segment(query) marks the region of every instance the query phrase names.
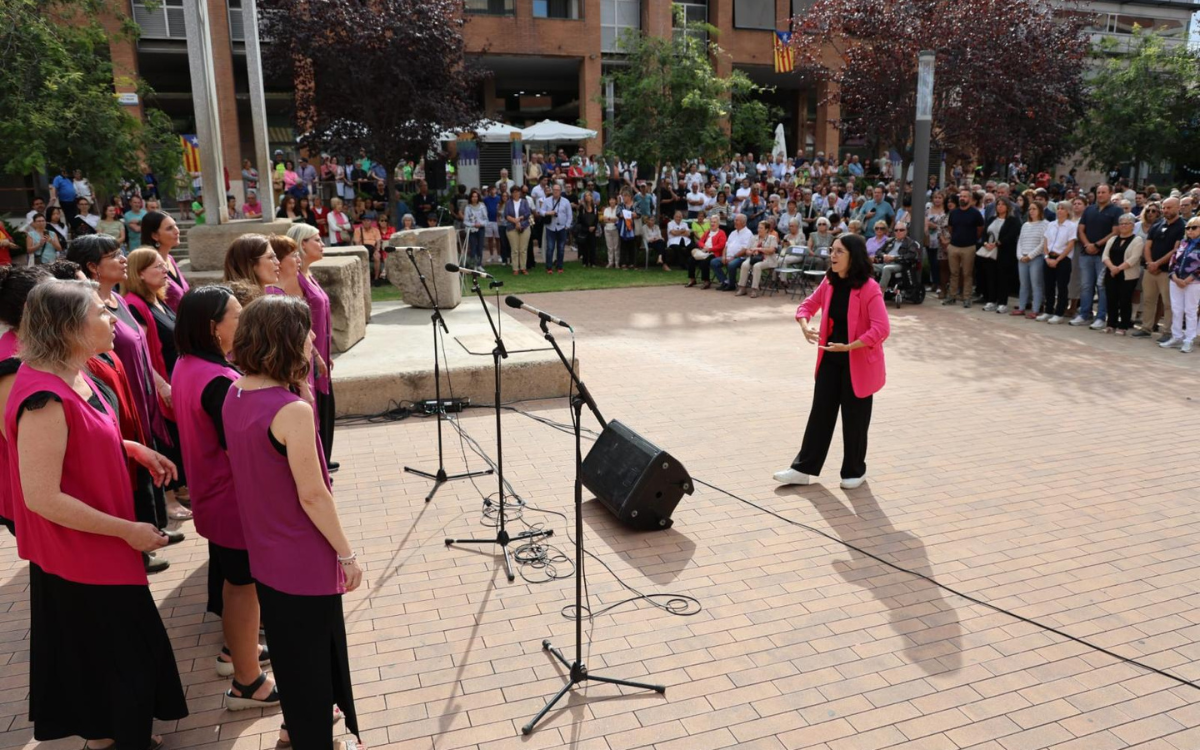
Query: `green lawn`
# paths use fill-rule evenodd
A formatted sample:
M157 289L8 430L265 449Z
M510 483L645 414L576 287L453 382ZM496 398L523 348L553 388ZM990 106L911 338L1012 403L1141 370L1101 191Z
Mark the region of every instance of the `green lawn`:
M487 271L503 282L502 293L509 294L586 290L631 287L666 286L687 283L686 271L681 268L675 268L670 272L665 272L659 267L653 266L648 270L624 270L597 268L583 269L578 262L566 262L563 274L548 275L540 264L526 276L513 276L511 268L501 265L486 265ZM398 300L402 298L401 291L392 284L373 288L372 297L375 302Z

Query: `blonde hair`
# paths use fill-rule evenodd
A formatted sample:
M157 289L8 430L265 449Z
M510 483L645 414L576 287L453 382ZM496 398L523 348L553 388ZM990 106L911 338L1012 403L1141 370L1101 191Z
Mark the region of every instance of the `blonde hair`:
M295 224L287 230L286 236L292 240L299 246L304 242L321 233L316 228L305 223Z
M340 211L344 204L343 200L339 197L333 197L330 202L330 207L332 211Z
M145 270L163 261L158 251L151 248L144 247L133 250L128 256L127 261L126 278L123 284L124 292L131 293L149 302L153 297L164 301L166 292L165 286L157 290L153 290L141 279L140 274Z
M86 356L80 356L79 351L83 346L83 330L95 299L98 284L91 281L51 279L37 285L29 292L18 336L20 342L19 359L41 369L57 369L81 364L94 353L86 351Z

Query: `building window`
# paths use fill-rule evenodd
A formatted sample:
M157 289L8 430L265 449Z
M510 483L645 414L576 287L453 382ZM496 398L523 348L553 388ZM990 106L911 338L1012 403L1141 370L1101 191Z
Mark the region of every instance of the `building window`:
M230 38L232 42L245 42L245 37L244 30L242 0L227 0L228 12L228 19L230 34Z
M533 14L535 18L542 18L576 20L581 18L580 0L533 0Z
M775 0L734 0L733 9L733 23L735 28L776 31L776 10Z
M159 0L154 10L150 10L142 0L133 0L132 5L134 19L140 29L140 38L145 39L186 39L186 35L183 6L183 0Z
M682 40L685 33L697 40L706 43L708 38L707 31L687 30L686 27L697 23L704 24L708 22L708 0L675 0L673 10L682 9L682 19L677 13L673 13L674 37L676 41Z
M466 0L466 11L470 13L486 15L497 15L502 16L515 14L515 0Z
M618 42L622 33L627 30L640 31L641 11L641 5L640 0L601 0L601 14L602 52L609 53L619 52Z
M1114 30L1116 34L1132 35L1136 26L1165 38L1186 37L1187 30L1186 23L1178 19L1170 19L1125 15L1113 15L1115 26Z
M815 0L791 0L791 13L793 17L803 15L807 13L810 8L814 5Z

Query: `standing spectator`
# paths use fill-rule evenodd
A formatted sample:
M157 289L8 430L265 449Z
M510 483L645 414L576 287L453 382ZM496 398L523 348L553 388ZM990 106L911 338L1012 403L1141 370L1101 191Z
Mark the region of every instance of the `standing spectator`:
M142 445L123 441L117 426L115 395L83 374L90 357L112 350L114 321L86 282L49 280L30 291L22 329L20 366L4 412L9 464L13 469L13 505L21 556L29 560L31 650L29 657L29 713L35 739L46 741L76 735L121 747L161 747L162 739L152 735L153 720L180 720L189 714L171 645L152 597L139 553L162 548L168 541L153 525L135 522L126 455L151 470L159 484L174 474L174 467L160 455Z
M100 216L91 213L91 202L88 198L80 196L75 202L76 214L71 222L71 232L73 238L96 233Z
M48 215L47 210L47 205L44 199L40 197L35 197L31 205L31 209L26 213L24 223L22 227L32 224L33 219L36 214Z
M1041 204L1036 201L1029 206L1027 222L1022 226L1018 241L1018 273L1020 281L1018 300L1018 306L1009 314L1016 315L1024 314L1027 318L1034 319L1040 314L1044 293L1043 282L1045 266L1044 258L1046 222ZM1027 308L1032 297L1032 308Z
M885 222L885 228L890 229L896 218L896 212L893 206L885 199L884 189L878 185L873 189L872 198L864 203L858 217L865 225L869 223L874 226L876 222L881 221Z
M1105 295L1101 292L1094 321L1092 314L1093 301L1099 289L1099 283L1103 276L1104 262L1103 249L1109 239L1116 235L1118 221L1124 212L1111 201L1111 189L1107 184L1100 184L1096 191L1096 204L1085 208L1078 230L1081 252L1078 257L1079 269L1081 273L1080 302L1078 313L1069 323L1073 326L1087 325L1090 321L1092 329L1098 330L1104 328L1107 315Z
M63 250L55 233L47 229L44 215L38 214L34 216L33 224L26 228L26 265L47 265L55 261Z
M1016 276L1017 250L1021 232L1021 221L1016 215L1014 204L1007 198L997 199L995 206L995 217L988 228L990 249L995 252L995 258L988 263L989 268L985 288L985 312L996 312L1002 315L1008 313L1008 300L1011 294L1010 279Z
M418 184L418 193L412 197L412 212L418 226L422 228L430 226L430 216L437 220L437 203L435 198L429 194L427 183L422 179Z
M204 196L198 193L191 205L191 210L194 217L195 225L200 226L206 224L206 209L204 203Z
M601 218L607 253L606 262L606 268L617 268L619 252L619 233L620 211L617 193L609 190L608 205L604 210Z
M1117 234L1105 244L1103 259L1107 272L1105 276L1105 293L1107 297L1107 322L1106 333L1125 335L1131 326L1132 308L1132 296L1140 276L1144 240L1134 234L1133 230L1136 219L1132 214L1125 214L1118 221Z
M118 215L116 206L110 204L104 207L104 212L103 216L97 223L97 231L115 238L120 246L127 251L131 249L126 242L127 238L124 224Z
M244 218L241 211L237 208L236 197L232 194L228 194L226 197L226 209L229 220L236 220Z
M576 221L576 235L580 258L584 268L596 267L596 242L599 229L599 214L593 190L584 191Z
M325 205L319 190L310 198L310 214L315 223L314 225L323 237L328 234L328 218L329 210Z
M971 191L964 189L959 192L959 205L948 213L947 222L950 232L950 243L948 249L948 255L950 267L950 285L942 305L953 304L961 299L964 308L970 308L972 292L974 287L974 262L977 243L984 231L984 221L980 212L974 208Z
M636 254L635 244L638 236L638 215L632 194L628 189L622 189L622 196L623 204L620 208L618 227L618 231L620 242L620 253L619 266L621 270L627 270L632 267Z
M241 172L246 199L249 200L249 196L252 191L256 193L258 188L259 177L259 173L252 163L249 159L243 159Z
M1044 237L1044 254L1046 258L1044 275L1045 289L1045 311L1036 317L1038 321L1045 321L1052 324L1063 323L1068 299L1068 291L1071 272L1073 250L1077 240L1078 224L1070 218L1072 206L1064 200L1057 205L1056 221L1047 225Z
M468 266L480 271L484 271L483 262L483 251L486 227L488 222L486 206L481 202L481 196L478 188L472 188L468 197L468 202L464 210L463 223L468 237Z
M354 244L368 248L372 277L371 286L381 286L383 282L381 277L382 257L382 237L377 224L378 216L375 211L367 211L364 215L361 224L354 229Z
M95 201L94 194L89 180L85 177L80 169L75 169L72 181L75 189L75 194L77 198L81 197L86 198L93 204Z
M69 170L65 166L60 169L60 174L53 179L51 187L51 204L56 202L62 207L68 222L71 223L77 212L77 196L73 180L71 179Z
M489 185L486 189L486 194L481 198L487 212L487 222L484 233L486 244L487 262L494 263L500 255L500 237L498 221L498 210L502 200L494 185ZM505 190L502 194L507 194L509 190Z
M51 206L46 210L47 230L57 235L61 248L67 248L70 237L70 230L65 219L65 214L63 210L60 206Z
M335 197L331 202L330 211L327 218L329 230L329 242L331 246L344 246L348 244L351 238L353 230L351 220L343 211L343 200Z
M13 265L13 255L21 256L25 251L19 244L15 242L13 237L9 232L4 222L0 220L0 267L9 266Z
M563 265L568 229L573 225L573 216L570 202L563 198L561 185L555 183L549 196L541 204L540 211L546 224L546 233L545 261L548 274L552 274L556 268L559 274L563 273Z
M1164 323L1172 320L1171 284L1168 272L1174 250L1185 237L1185 224L1180 215L1180 200L1172 196L1161 202L1162 218L1157 220L1148 230L1148 241L1142 250L1146 271L1142 278L1142 309L1141 313L1142 327L1131 335L1136 338L1150 338L1158 321L1157 312L1158 302L1162 302ZM1170 331L1163 331L1158 343L1164 343L1172 338Z
M509 199L502 208L510 249L514 275L520 274L527 275L527 253L529 247L533 212L528 202L523 199L521 186L514 186L511 191Z
M285 219L290 222L294 223L303 221L303 218L297 210L297 199L289 193L284 193L280 199L280 205L275 216L278 219Z
M268 295L255 300L244 309L235 334L235 363L245 374L233 383L222 410L235 494L277 683L286 727L298 747L331 747L333 725L329 714L334 703L341 708L351 733L358 734L341 595L359 587L363 572L340 524L328 474L322 464L312 407L291 389L304 387L311 360L311 311L303 301L287 295Z
M297 174L305 189L306 195L311 196L318 193L318 173L316 168L310 164L307 157L300 157L300 165Z
M942 241L946 232L947 218L945 194L936 190L931 197L929 206L926 213L926 255L930 278L930 283L938 298L942 298L942 278L940 272L941 265L947 262L946 246Z
M130 208L122 218L128 242L127 247L132 250L142 246L142 222L147 213L144 207L144 202L140 195L135 194L130 199Z
M1197 336L1198 312L1200 305L1200 217L1194 217L1188 220L1185 229L1185 239L1174 253L1170 269L1172 321L1171 328L1171 338L1159 345L1163 348L1181 347L1182 353L1191 353Z

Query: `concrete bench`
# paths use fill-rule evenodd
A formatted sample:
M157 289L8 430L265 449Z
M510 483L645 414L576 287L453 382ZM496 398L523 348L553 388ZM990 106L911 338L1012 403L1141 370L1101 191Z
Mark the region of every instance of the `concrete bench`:
M238 220L226 224L214 225L207 224L194 226L188 232L188 253L193 271L223 271L227 250L234 240L245 234L285 234L293 223L285 220L272 220L268 222L257 220Z
M442 309L453 309L461 303L462 293L460 273L445 271L446 263L458 263L457 232L451 227L438 227L397 232L388 242L388 257L386 261L387 277L391 283L401 289L404 302L412 306L422 308L433 308L432 303L421 284L417 272L406 250L414 249L414 257Z
M365 268L360 259L352 254L325 258L312 264L310 270L330 298L332 322L332 347L334 352L346 352L366 336L367 315L364 311L365 301L362 292Z

